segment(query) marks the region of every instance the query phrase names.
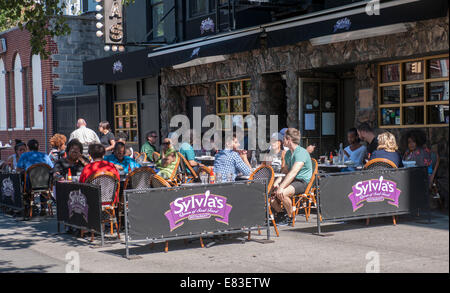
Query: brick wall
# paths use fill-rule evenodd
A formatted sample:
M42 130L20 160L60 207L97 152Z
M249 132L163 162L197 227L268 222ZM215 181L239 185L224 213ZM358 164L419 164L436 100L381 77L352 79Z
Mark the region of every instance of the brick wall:
M9 143L13 145L16 138L26 142L33 138L38 140L40 145L40 151L45 151L45 134L43 129L39 129L33 128L34 120L34 107L38 107L38 105L34 105L33 98L32 63L32 56L30 44L30 32L16 28L0 33L0 38L6 38L7 52L0 54L0 58L4 61L5 71L10 73L6 77L6 94L8 118L8 130L0 130L0 140L4 144ZM28 108L25 103L24 101L24 129L15 129L17 124L16 117L16 110L14 80L14 63L17 55L20 55L22 70L22 87L24 99L28 99ZM52 60L41 60L42 83L43 97L46 90L47 92L47 118L47 123L48 127L47 132L47 136L52 135L52 117L51 100L53 88L53 83L51 74ZM11 150L3 150L1 156L4 160L8 156L14 152ZM57 46L48 39L48 48L51 50ZM26 84L28 84L27 90L24 89Z

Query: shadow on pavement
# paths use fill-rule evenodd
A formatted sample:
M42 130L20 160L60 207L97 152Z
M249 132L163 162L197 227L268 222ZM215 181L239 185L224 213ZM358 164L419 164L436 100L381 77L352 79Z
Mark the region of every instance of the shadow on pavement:
M383 217L371 218L368 226L365 219L352 220L337 222L331 222L323 221L320 226L321 230L321 233L330 233L342 231L361 229L368 229L383 226L393 226L392 216L385 216ZM419 216L408 214L397 216L397 225L407 225L418 226L426 228L448 230L449 228L449 219L447 213L438 211L431 211L431 218L426 212ZM295 232L311 234L318 232L316 214L313 214L309 221L305 223L304 217L299 219L297 216L296 227L287 227L283 229L283 233L288 232ZM308 227L299 227L306 224Z
M21 268L13 267L11 262L9 261L0 261L0 273L42 273L46 271L46 270L50 268L55 267L54 265L48 265L42 266L44 265L30 266L32 267Z

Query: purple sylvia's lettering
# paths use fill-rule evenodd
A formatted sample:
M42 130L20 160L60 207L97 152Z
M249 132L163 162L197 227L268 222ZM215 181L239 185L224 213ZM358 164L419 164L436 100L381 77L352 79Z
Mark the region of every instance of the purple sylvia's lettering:
M381 175L379 179L373 179L365 181L361 181L352 186L352 192L348 196L352 204L353 210L354 212L363 206L365 201L368 202L380 202L386 200L390 204L398 207L398 201L401 191L397 187L395 182L389 180L385 180Z
M216 221L227 224L228 226L228 217L231 210L232 206L226 203L227 199L228 198L218 195L211 194L209 190L202 194L197 194L179 198L170 203L170 210L166 211L165 215L169 222L171 231L183 225L182 220L188 219L191 220L208 219L212 216L216 217Z

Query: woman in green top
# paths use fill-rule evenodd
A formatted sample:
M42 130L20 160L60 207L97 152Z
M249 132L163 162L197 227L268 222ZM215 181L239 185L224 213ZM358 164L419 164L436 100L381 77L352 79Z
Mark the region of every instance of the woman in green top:
M173 147L169 138L165 138L162 144L161 156L159 160L156 161L155 167L159 169L159 172L156 174L166 179L170 179L171 175L172 175L176 166L177 158L177 153L175 149Z

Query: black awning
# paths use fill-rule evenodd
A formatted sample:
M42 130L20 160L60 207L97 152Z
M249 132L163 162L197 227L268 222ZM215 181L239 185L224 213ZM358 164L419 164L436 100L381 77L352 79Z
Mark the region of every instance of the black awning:
M111 83L117 81L138 78L142 78L157 75L159 72L159 68L148 67L147 56L151 49L142 49L137 51L124 53L115 54L109 57L83 62L83 82L87 85L91 85L105 83Z
M267 37L267 47L274 47L288 45L308 40L319 37L372 28L383 26L417 21L446 16L448 11L448 4L447 0L397 0L395 1L381 1L379 15L373 10L368 11L373 15L368 15L366 8L367 2L364 2L359 6L353 9L333 13L316 17L300 19L298 21L272 26L266 27Z
M158 50L156 50L148 54L148 62L150 67L157 68L171 67L172 66L188 62L198 58L221 55L225 55L257 49L260 47L260 35L261 29L232 34L196 42L177 47Z
M147 49L126 53L113 55L109 57L83 62L83 82L87 85L116 82L115 81L138 78L142 78L159 74L160 68L169 67L191 61L197 58L231 54L256 49L260 47L260 41L259 41L261 29L228 34L221 36L198 41L194 41L174 47L164 48L158 50Z

